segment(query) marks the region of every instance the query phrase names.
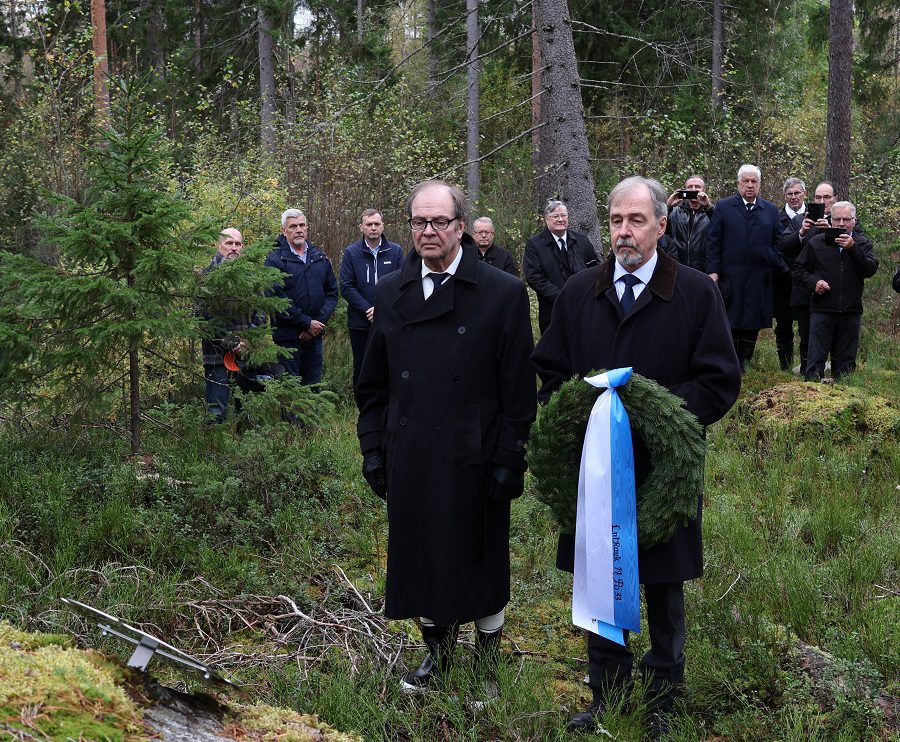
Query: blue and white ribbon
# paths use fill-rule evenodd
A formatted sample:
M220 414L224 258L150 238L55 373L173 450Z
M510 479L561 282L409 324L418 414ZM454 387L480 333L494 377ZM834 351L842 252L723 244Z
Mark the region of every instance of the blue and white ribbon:
M623 630L640 632L640 600L638 571L635 479L631 430L628 415L615 388L624 385L632 375L632 368L621 368L583 380L595 387L605 389L592 408L583 445L578 490L572 613L574 624L620 644L625 645Z

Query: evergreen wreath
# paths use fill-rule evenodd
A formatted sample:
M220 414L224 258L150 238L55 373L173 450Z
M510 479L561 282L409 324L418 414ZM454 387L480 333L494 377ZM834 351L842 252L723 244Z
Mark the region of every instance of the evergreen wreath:
M628 383L616 389L629 415L633 435L642 440L650 458L651 470L636 493L638 542L642 549L668 540L678 529L697 517L697 497L703 491L706 444L703 429L696 417L685 408L683 400L649 378L633 373ZM587 424L593 404L602 391L576 377L563 384L540 410L531 431L528 452L529 467L536 482L536 497L550 507L562 531L568 533L575 533L578 483L581 456Z

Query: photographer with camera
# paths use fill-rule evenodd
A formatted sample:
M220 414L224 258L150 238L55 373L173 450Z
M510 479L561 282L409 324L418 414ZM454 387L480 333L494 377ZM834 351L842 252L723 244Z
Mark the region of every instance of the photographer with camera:
M826 361L830 353L833 381L855 369L861 324L863 281L876 273L878 265L871 240L864 234L854 228L857 222L855 205L848 201L838 201L831 208L831 226L810 238L797 259L795 266L795 280L812 293L810 304L810 331L809 354L804 376L807 381L823 380Z
M685 182L684 188L674 191L667 200L668 216L666 231L669 241L666 252L680 263L694 268L706 273L706 240L713 211L713 206L706 193L704 178L693 174Z

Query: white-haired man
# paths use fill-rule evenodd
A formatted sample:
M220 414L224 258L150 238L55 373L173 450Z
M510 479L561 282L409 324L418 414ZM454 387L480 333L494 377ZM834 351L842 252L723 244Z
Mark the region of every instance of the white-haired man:
M820 232L809 239L796 261L795 274L798 282L811 292L809 356L804 374L806 380L820 381L824 376L826 359L831 356L832 378L836 380L855 369L861 325L863 281L876 273L878 266L872 243L864 233L854 229L857 223L855 206L850 201L838 201L833 204L830 214L831 228Z
M742 369L746 371L753 356L759 330L772 325L773 311L773 297L772 282L773 273L788 274L789 270L779 252L779 211L776 205L760 197L761 173L756 165L744 164L739 168L737 176L737 194L719 201L714 210L707 240L707 272L718 284L724 298L732 332L732 338Z
M273 287L274 294L288 299L291 305L273 317L273 339L275 343L289 350L291 354L280 361L286 372L299 377L305 386L321 382L323 367L323 338L326 324L334 311L338 298L338 285L332 266L324 253L307 240L308 224L305 215L299 209L287 209L281 216L281 233L265 262L265 266L278 268L285 275L282 284Z

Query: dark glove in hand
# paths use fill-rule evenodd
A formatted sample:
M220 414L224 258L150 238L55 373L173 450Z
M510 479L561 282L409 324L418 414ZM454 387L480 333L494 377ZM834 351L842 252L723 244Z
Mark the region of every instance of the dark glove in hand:
M517 498L523 494L524 490L524 472L501 466L494 466L492 470L492 478L490 488L490 498L496 501L505 501Z
M385 472L383 458L380 452L374 451L364 455L363 461L362 472L365 479L374 493L382 499L386 500L387 493Z

